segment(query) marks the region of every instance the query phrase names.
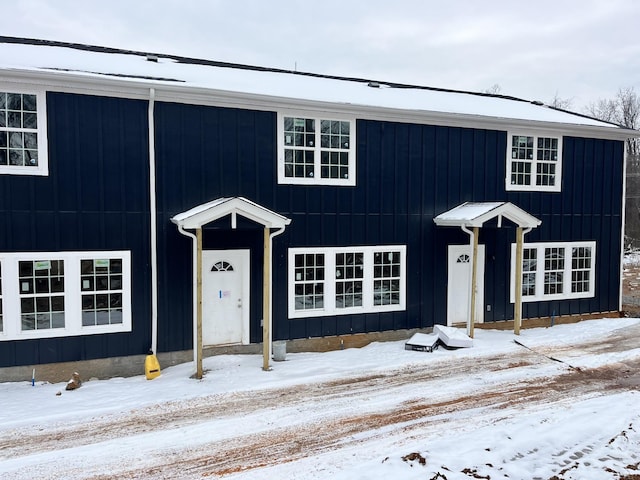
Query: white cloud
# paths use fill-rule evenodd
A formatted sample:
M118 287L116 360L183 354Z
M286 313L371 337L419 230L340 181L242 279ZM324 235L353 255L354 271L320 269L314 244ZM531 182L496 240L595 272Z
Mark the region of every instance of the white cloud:
M503 93L532 99L551 100L556 93L565 98L575 97L583 105L599 98L612 96L620 86L640 86L640 64L637 60L640 47L637 32L637 19L640 15L640 2L632 0L541 0L534 2L451 0L444 2L426 2L421 0L365 1L325 0L321 3L298 0L238 0L232 1L157 0L135 1L24 0L3 5L4 16L14 20L2 27L5 35L62 40L276 67L470 90L483 90L495 84L501 85Z

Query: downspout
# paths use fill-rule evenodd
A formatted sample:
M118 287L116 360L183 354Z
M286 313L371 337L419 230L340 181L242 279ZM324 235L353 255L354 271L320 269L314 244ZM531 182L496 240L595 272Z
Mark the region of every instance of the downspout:
M269 268L269 293L270 297L269 302L269 340L268 338L269 346L269 359L271 359L273 354L272 349L273 327L273 314L272 316L273 309L272 305L273 305L272 299L273 295L273 285L272 276L273 268ZM270 243L269 247L269 251L272 252L273 238L281 234L285 231L284 225L274 232L270 234L269 241ZM273 255L271 255L271 266L273 266Z
M151 87L149 91L148 124L149 160L149 179L150 201L150 233L151 239L150 243L151 255L150 261L151 275L151 350L155 355L157 352L158 322L158 292L157 263L157 231L156 208L156 173L155 150L155 125L154 118L155 96L155 89Z
M192 252L192 266L193 270L192 281L192 291L193 331L193 347L194 365L198 364L197 363L197 306L197 280L195 272L197 271L197 238L195 234L185 231L182 225L178 223L178 230L181 234L191 238L193 247Z

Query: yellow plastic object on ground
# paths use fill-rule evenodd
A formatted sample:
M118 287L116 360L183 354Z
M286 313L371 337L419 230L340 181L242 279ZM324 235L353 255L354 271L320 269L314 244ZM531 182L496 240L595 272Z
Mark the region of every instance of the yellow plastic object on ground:
M151 380L159 376L161 372L159 363L157 359L156 355L151 352L150 351L145 360L145 373L147 380Z

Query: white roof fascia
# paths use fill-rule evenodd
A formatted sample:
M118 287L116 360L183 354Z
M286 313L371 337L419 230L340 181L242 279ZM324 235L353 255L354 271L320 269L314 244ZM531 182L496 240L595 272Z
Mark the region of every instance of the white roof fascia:
M509 202L505 202L504 204L493 210L477 217L473 222L480 224L471 226L481 226L485 222L499 216L506 218L521 227L528 228L535 228L541 224L541 220L538 219L524 210Z
M139 80L135 82L130 79L125 79L107 76L98 77L63 71L62 72L26 69L6 69L0 68L0 82L9 84L14 83L21 85L31 85L55 91L67 93L75 93L104 96L140 99L146 99L150 88L161 88L166 83Z
M238 214L264 226L270 228L282 228L291 223L291 220L251 201L243 197L230 197L217 199L197 206L189 210L175 215L171 220L174 223L188 229L195 229L231 214Z
M587 125L576 125L564 123L556 123L512 118L452 113L435 112L415 110L385 109L377 107L349 105L344 112L364 119L428 125L495 130L508 132L516 130L523 131L534 130L538 132L548 132L549 134L592 138L619 140L623 141L635 137L640 137L640 130L632 130L612 125L608 127L602 127Z
M640 131L623 128L614 125L600 126L520 119L494 116L382 107L347 103L338 103L219 90L193 86L179 82L153 80L138 78L120 78L107 75L85 74L75 72L28 69L0 69L0 82L17 83L23 86L28 84L57 91L139 99L148 99L150 88L155 89L155 100L169 102L271 111L290 109L344 114L363 119L429 125L487 129L503 131L532 129L561 135L618 140L640 137Z
M497 217L504 217L521 227L529 228L534 228L540 225L541 221L515 205L509 202L467 202L439 215L434 218L434 223L439 226L474 227L482 227L485 222Z
M215 208L231 199L223 197L197 206L190 209L184 212L177 214L170 219L177 224L182 224L186 221L200 215L208 210Z

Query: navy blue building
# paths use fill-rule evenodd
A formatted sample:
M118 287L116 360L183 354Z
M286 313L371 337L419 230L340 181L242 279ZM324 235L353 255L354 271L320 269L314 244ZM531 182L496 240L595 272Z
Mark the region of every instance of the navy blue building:
M513 98L245 67L175 57L3 38L0 49L12 68L0 68L0 368L144 354L150 347L162 353L193 349L197 311L197 259L201 257L203 345L263 343L263 319L268 318L274 341L428 327L466 322L469 314L471 264L476 261L475 323L514 319L516 273L518 269L523 318L614 312L620 311L625 139L636 133L599 121ZM525 237L521 269L515 266L516 223L499 215L490 218L478 231L476 259L465 229L435 225L434 219L464 204L489 211L496 205L509 205L540 221Z

